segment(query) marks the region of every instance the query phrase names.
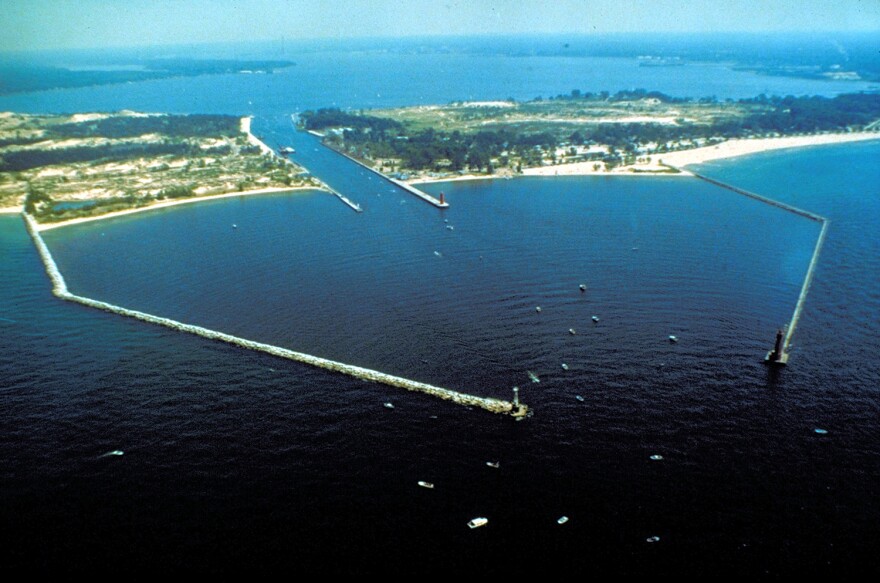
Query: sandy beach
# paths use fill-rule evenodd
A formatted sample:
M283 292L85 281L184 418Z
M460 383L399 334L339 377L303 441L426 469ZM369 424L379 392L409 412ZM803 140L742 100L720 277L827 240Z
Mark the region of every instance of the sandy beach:
M867 140L880 139L880 132L855 132L853 133L821 134L817 135L753 139L736 139L712 146L664 154L657 156L663 163L678 167L693 164L698 164L714 160L736 157L774 150L844 143Z
M652 156L652 163L618 167L611 171L595 170L596 161L529 168L523 169L522 176L583 176L587 175L614 176L670 177L691 176L686 170L679 173L671 173L661 163L681 168L690 165L714 160L737 157L775 150L880 139L880 132L858 132L854 133L751 139L737 139L710 146ZM39 224L38 230L44 231L82 223L95 221L158 209L210 200L300 190L313 190L317 187L273 187L246 191L159 202L148 206L124 210L93 217L85 217L54 223ZM506 174L483 175L468 175L439 178L426 178L422 177L407 181L408 184L481 180L499 180L509 178ZM250 133L250 118L246 117L242 119L242 129L255 144L259 144L267 154L274 154L271 149ZM0 213L10 214L23 212L21 207L0 208Z
M242 133L246 134L249 143L258 146L264 155L275 155L275 152L261 140L254 135L251 131L251 127L252 117L248 116L241 118L241 123L240 128Z
M91 217L84 217L53 223L42 223L38 225L38 231L45 231L77 224L102 220L117 217L181 205L196 203L211 200L284 192L303 190L320 190L314 186L307 187L274 187L238 192L159 202L151 205L118 211ZM17 212L22 212L19 208Z
M84 217L51 223L42 223L38 225L38 231L45 231L77 224L96 221L148 211L210 200L302 190L316 190L320 187L310 186L302 186L290 187L285 186L255 189L239 192L232 192L221 194L163 201L146 206L118 211L91 217ZM251 117L241 117L241 131L246 134L249 143L258 146L264 155L276 156L275 152L268 146L251 133ZM7 209L0 209L0 212L15 213L23 212L21 207L11 207Z
M587 162L528 168L524 168L521 174L511 173L498 173L490 175L482 174L466 174L461 176L432 178L424 177L415 178L406 182L410 184L421 184L439 182L448 182L482 180L497 180L513 178L520 176L586 176L590 175L607 176L636 176L669 177L692 176L688 171L672 172L666 167L656 164L641 164L619 167L610 171L593 169L598 162L591 161Z
M23 207L19 206L14 207L0 207L0 214L19 214L23 211Z
M523 169L522 175L527 176L585 176L589 175L604 176L639 176L662 177L671 177L692 176L688 171L677 172L671 171L667 168L658 164L640 164L629 166L621 166L609 171L602 169L594 170L595 162L577 163Z
M596 162L585 162L523 169L523 175L540 176L600 175L667 176L689 176L690 172L674 173L663 172L664 168L661 163L681 168L714 160L738 157L775 150L844 143L867 140L880 139L880 132L844 133L750 139L736 139L705 147L660 154L651 154L652 163L617 167L611 171L595 170Z
M407 180L405 182L412 185L433 183L438 182L454 182L461 181L484 180L493 180L506 179L508 175L494 174L490 175L480 174L482 175L468 174L464 174L466 175L442 177L420 177L415 179Z

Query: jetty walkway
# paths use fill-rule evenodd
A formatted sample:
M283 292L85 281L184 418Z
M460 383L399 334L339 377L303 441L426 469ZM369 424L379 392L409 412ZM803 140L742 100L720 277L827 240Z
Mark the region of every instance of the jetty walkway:
M363 211L359 204L355 203L342 194L325 183L322 182L324 188L341 200L344 203L356 212L361 214Z
M775 200L697 173L689 170L694 177L730 191L808 219L820 223L821 228L799 295L792 317L788 324L784 329L784 335L778 336L776 346L764 357L767 364L784 365L789 361L790 348L793 336L799 322L825 239L830 221L822 216L780 201ZM662 165L681 171L685 170L666 164Z
M40 256L53 287L52 293L61 299L187 333L284 358L361 379L425 394L466 406L478 407L493 413L509 415L519 419L525 417L529 410L527 405L519 403L517 398L512 402L494 398L476 396L381 372L243 338L221 332L134 310L70 293L63 276L38 230L36 222L30 214L22 213L25 224Z

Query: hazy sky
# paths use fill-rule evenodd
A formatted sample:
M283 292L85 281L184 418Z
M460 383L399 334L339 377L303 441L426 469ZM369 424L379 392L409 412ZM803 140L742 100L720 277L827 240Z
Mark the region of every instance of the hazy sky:
M880 0L467 0L351 0L347 1L321 0L3 0L0 18L0 51L37 49L109 47L291 38L401 36L454 34L664 32L697 31L880 31Z

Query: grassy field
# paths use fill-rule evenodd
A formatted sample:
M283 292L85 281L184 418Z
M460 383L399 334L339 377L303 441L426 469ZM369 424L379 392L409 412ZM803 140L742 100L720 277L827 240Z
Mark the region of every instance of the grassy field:
M668 153L717 145L729 140L875 131L880 124L880 96L873 94L844 94L829 98L818 96L758 96L748 99L718 101L714 98L684 99L638 89L609 94L573 92L550 99L537 98L523 103L512 100L465 102L352 112L329 108L301 114L305 126L325 133L325 141L383 171L390 172L402 178L446 178L464 174L515 175L530 169L576 164L578 172L669 172L660 162ZM552 170L563 174L571 169Z
M733 135L756 135L745 126L780 106L768 102L746 101L684 100L640 90L615 94L573 94L546 100L461 102L364 111L360 115L328 109L303 114L307 124L328 133L325 141L381 170L412 178L446 177L471 173L512 175L529 168L575 163L590 163L596 172L626 168L646 172L668 172L657 164L657 154L718 143Z
M622 101L592 100L547 100L524 102L503 101L483 102L460 102L442 105L370 110L368 114L402 122L410 131L415 132L431 128L440 131L469 133L514 127L525 132L572 132L600 124L649 123L673 126L696 125L710 126L722 121L741 119L754 112L756 106L736 103L664 102L657 99L646 98Z

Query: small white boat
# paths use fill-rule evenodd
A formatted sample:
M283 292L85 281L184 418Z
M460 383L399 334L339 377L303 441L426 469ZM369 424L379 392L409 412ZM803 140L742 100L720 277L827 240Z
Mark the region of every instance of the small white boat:
M580 395L576 395L575 397L578 401L583 402L585 401L584 397Z
M102 457L121 456L125 453L121 450L113 450L103 454L98 457L104 458Z
M587 288L585 284L581 284L580 283L579 288L581 292L585 292Z
M484 526L488 523L488 519L484 517L476 517L468 522L467 524L469 528L473 529Z
M235 229L237 229L237 224L232 224L232 228Z
M451 231L454 230L454 226L450 225L446 225L446 229Z
M660 461L664 459L662 455L656 454L650 456L650 459L654 461Z
M573 335L577 334L576 333L575 329L571 328L569 330L569 334Z
M434 255L438 257L440 257L443 255L438 251L434 251Z
M536 312L539 313L542 311L542 308L539 306L536 307Z
M660 537L658 536L653 536L646 538L646 542L651 543L659 542L660 541Z
M421 487L428 489L434 489L434 484L430 482L422 481L418 481L418 485Z
M678 341L678 340L677 336L673 335L669 335L668 340L673 343L677 343Z
M390 409L394 409L394 405L390 402L386 402L385 404L384 402L384 407Z
M599 317L594 315L593 317L592 315L592 320L594 323L598 323L599 321Z
M530 379L533 383L540 383L540 379L539 378L536 374L530 371L526 371Z
M569 366L565 363L562 363L561 366L562 369L565 370L569 370Z
M567 523L569 520L570 519L566 516L561 516L561 517L557 519L557 523L561 525Z
M495 462L489 461L487 461L486 464L489 468L490 467L497 469L500 467L500 462L496 461Z

